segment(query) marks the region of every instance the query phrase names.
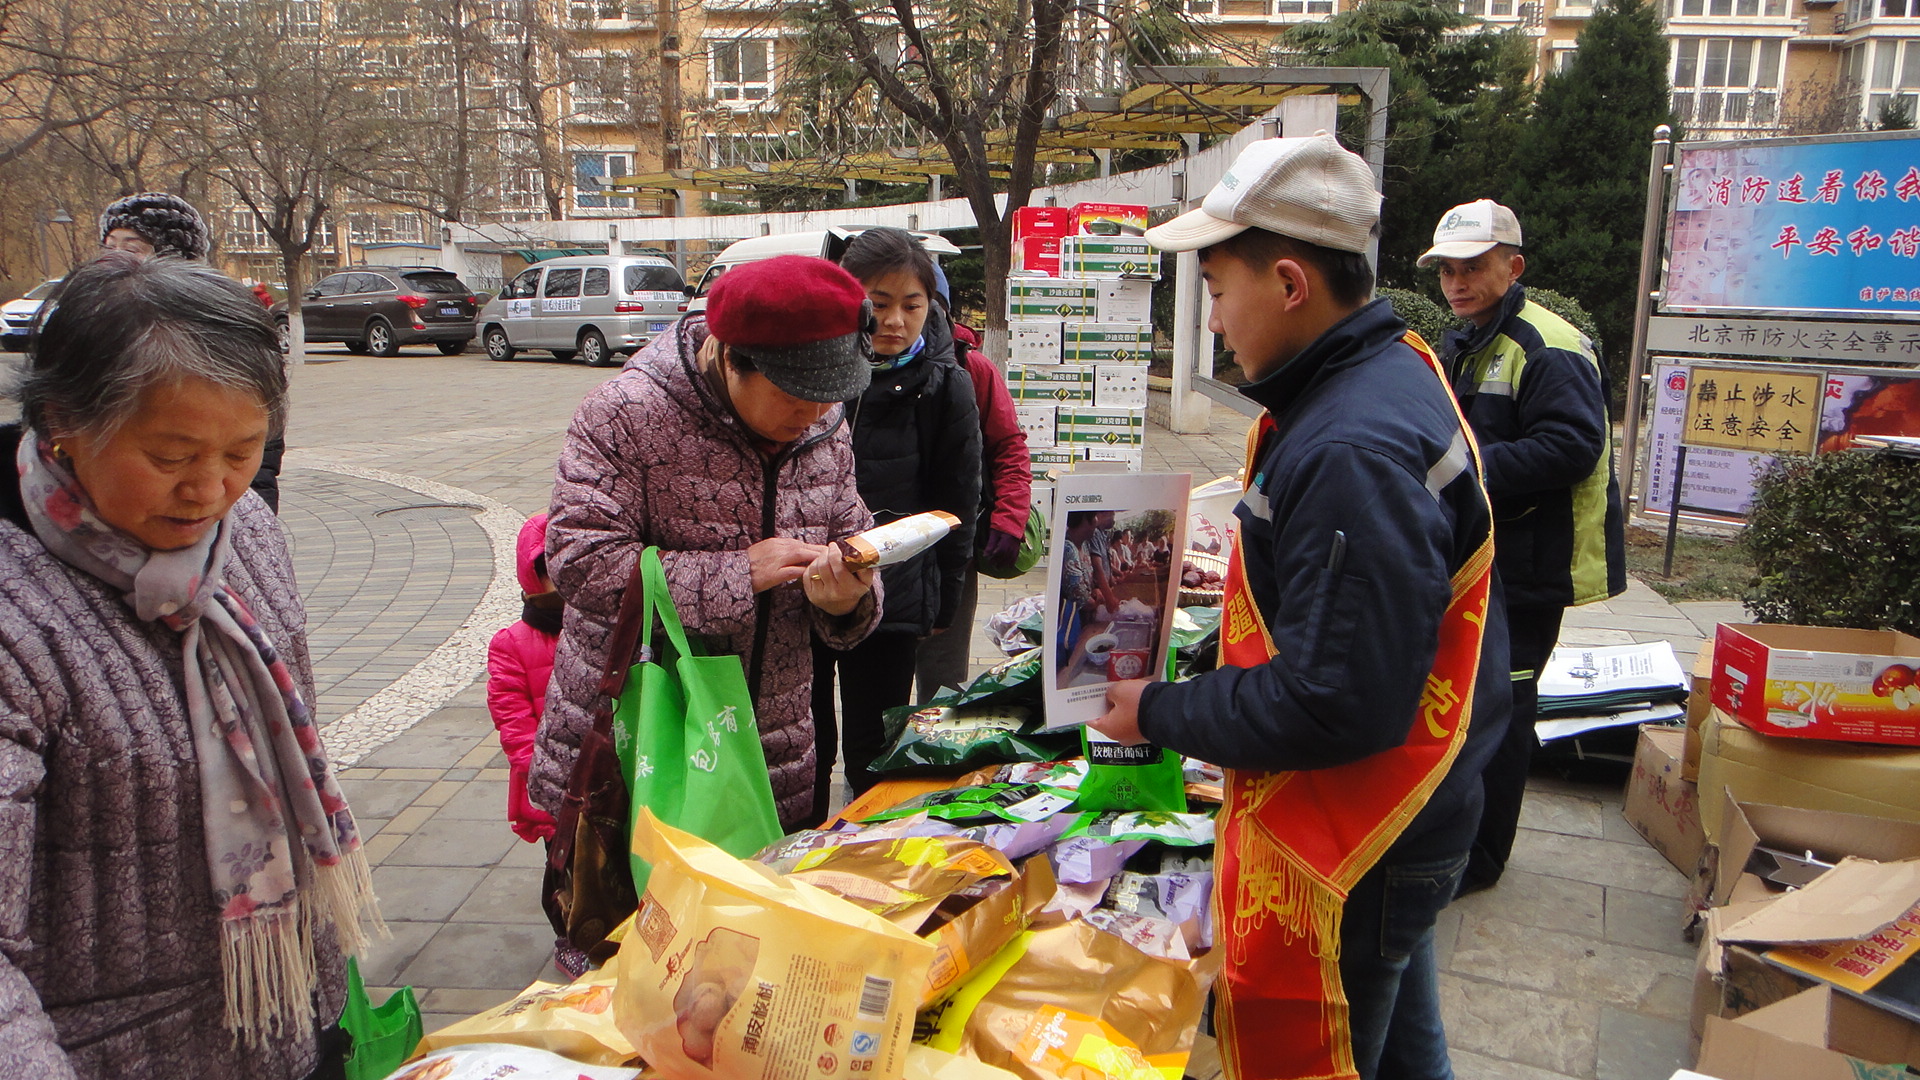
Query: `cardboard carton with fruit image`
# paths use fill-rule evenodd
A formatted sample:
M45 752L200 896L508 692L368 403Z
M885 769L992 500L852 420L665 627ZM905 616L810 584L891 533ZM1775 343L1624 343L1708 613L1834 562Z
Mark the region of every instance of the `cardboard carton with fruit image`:
M1920 639L1894 631L1755 624L1720 624L1715 637L1711 696L1715 706L1755 731L1770 735L1895 745L1920 745Z

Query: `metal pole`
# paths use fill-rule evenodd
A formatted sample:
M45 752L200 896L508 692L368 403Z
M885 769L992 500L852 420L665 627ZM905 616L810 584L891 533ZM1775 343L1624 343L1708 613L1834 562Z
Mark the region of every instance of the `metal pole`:
M47 245L47 224L48 214L43 210L38 210L35 215L35 222L37 227L43 279L50 277L50 263Z
M1663 577L1671 578L1680 509L1680 499L1688 448L1683 441L1677 449L1673 481L1669 501L1663 572Z
M1646 344L1654 290L1660 264L1662 223L1665 205L1666 177L1671 170L1672 132L1668 125L1660 125L1655 129L1649 170L1647 203L1643 224L1641 261L1626 388L1621 491L1629 511L1633 504L1635 476L1638 468L1639 438L1643 400L1642 381L1647 367Z

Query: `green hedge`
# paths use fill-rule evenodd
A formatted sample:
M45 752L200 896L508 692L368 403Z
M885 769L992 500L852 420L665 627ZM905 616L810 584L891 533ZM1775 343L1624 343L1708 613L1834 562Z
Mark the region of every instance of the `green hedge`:
M1784 456L1760 479L1742 542L1753 557L1759 578L1744 599L1750 612L1762 622L1879 629L1889 627L1920 635L1920 461L1879 453L1848 451L1812 456Z

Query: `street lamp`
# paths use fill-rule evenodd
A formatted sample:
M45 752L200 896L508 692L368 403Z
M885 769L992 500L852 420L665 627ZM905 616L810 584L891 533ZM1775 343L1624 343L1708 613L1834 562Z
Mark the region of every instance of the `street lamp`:
M46 226L50 224L69 225L74 224L74 219L67 210L61 207L56 207L50 212L42 211L36 214L35 218L38 229L43 278L50 277L50 253L48 248Z

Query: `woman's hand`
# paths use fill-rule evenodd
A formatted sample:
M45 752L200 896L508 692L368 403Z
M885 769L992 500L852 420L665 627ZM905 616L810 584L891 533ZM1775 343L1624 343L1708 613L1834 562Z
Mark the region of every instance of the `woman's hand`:
M850 569L834 547L816 548L820 553L804 571L803 587L809 601L829 615L840 616L850 613L871 589L874 571Z
M774 537L756 542L747 549L752 589L756 594L797 580L807 573L810 565L822 556L828 549L786 537ZM813 592L808 589L810 599Z

